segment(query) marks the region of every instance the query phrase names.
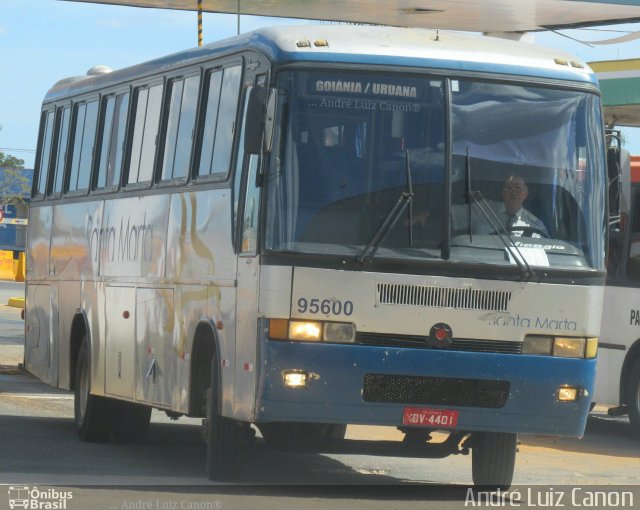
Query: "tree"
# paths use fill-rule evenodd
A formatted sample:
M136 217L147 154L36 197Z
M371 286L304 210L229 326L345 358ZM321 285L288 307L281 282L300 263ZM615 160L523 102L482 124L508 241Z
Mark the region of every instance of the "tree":
M0 206L13 205L24 205L25 201L24 197L28 194L30 186L30 179L24 175L24 160L0 152Z
M5 152L0 152L0 168L5 167L16 169L24 169L24 160L15 157L4 153Z

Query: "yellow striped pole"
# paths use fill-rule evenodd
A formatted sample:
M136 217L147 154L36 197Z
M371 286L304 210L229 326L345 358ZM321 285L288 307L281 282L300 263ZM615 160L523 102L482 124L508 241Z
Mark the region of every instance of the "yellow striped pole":
M203 4L202 0L198 0L198 6L197 4L198 12L198 46L201 47L203 42L202 25L202 20Z

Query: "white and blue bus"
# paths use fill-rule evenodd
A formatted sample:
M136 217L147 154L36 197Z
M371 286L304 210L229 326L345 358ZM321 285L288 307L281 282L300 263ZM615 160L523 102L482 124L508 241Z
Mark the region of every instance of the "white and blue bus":
M474 484L509 486L514 472L517 434L582 436L591 400L605 275L606 185L604 133L597 82L589 67L569 55L504 40L423 30L325 25L264 29L118 71L95 68L86 76L62 80L47 93L43 105L29 224L25 360L27 369L51 385L75 391L75 423L82 440L132 440L146 432L151 408L204 419L209 478L226 479L238 475L238 460L257 426L266 442L277 446L359 451L358 443L344 439L346 424L395 426L405 433L405 442L379 452L429 458L471 452ZM507 195L518 198L520 209L504 222ZM433 431L447 432L447 439L434 444Z

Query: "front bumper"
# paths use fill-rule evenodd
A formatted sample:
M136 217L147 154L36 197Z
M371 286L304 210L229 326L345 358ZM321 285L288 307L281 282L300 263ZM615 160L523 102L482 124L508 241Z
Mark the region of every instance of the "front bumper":
M573 359L515 354L476 353L430 349L397 348L331 344L270 341L262 338L261 363L265 369L260 371L256 408L256 422L298 422L337 423L401 426L404 407L419 407L458 410L459 415L456 430L509 432L568 436L583 436L594 383L595 360ZM442 378L505 381L509 383L508 396L501 408L475 407L467 402L462 405L446 405L367 402L363 395L363 383L367 374L438 377ZM303 370L314 375L305 389L284 387L282 370ZM556 395L558 388L565 385L580 387L584 394L575 403L557 402Z

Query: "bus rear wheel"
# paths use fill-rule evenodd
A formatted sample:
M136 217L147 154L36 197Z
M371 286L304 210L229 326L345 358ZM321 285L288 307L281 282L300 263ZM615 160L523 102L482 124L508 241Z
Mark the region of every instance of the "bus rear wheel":
M83 441L94 442L103 442L108 440L111 432L112 421L114 409L114 402L109 398L91 395L91 375L90 352L88 342L88 337L85 333L77 356L76 363L74 394L74 417L77 433Z
M635 362L627 378L625 391L628 408L629 419L635 434L640 439L640 359L635 361Z
M511 433L482 432L474 434L472 441L472 475L474 485L489 488L499 488L506 491L511 485L514 471L517 446L517 434Z

